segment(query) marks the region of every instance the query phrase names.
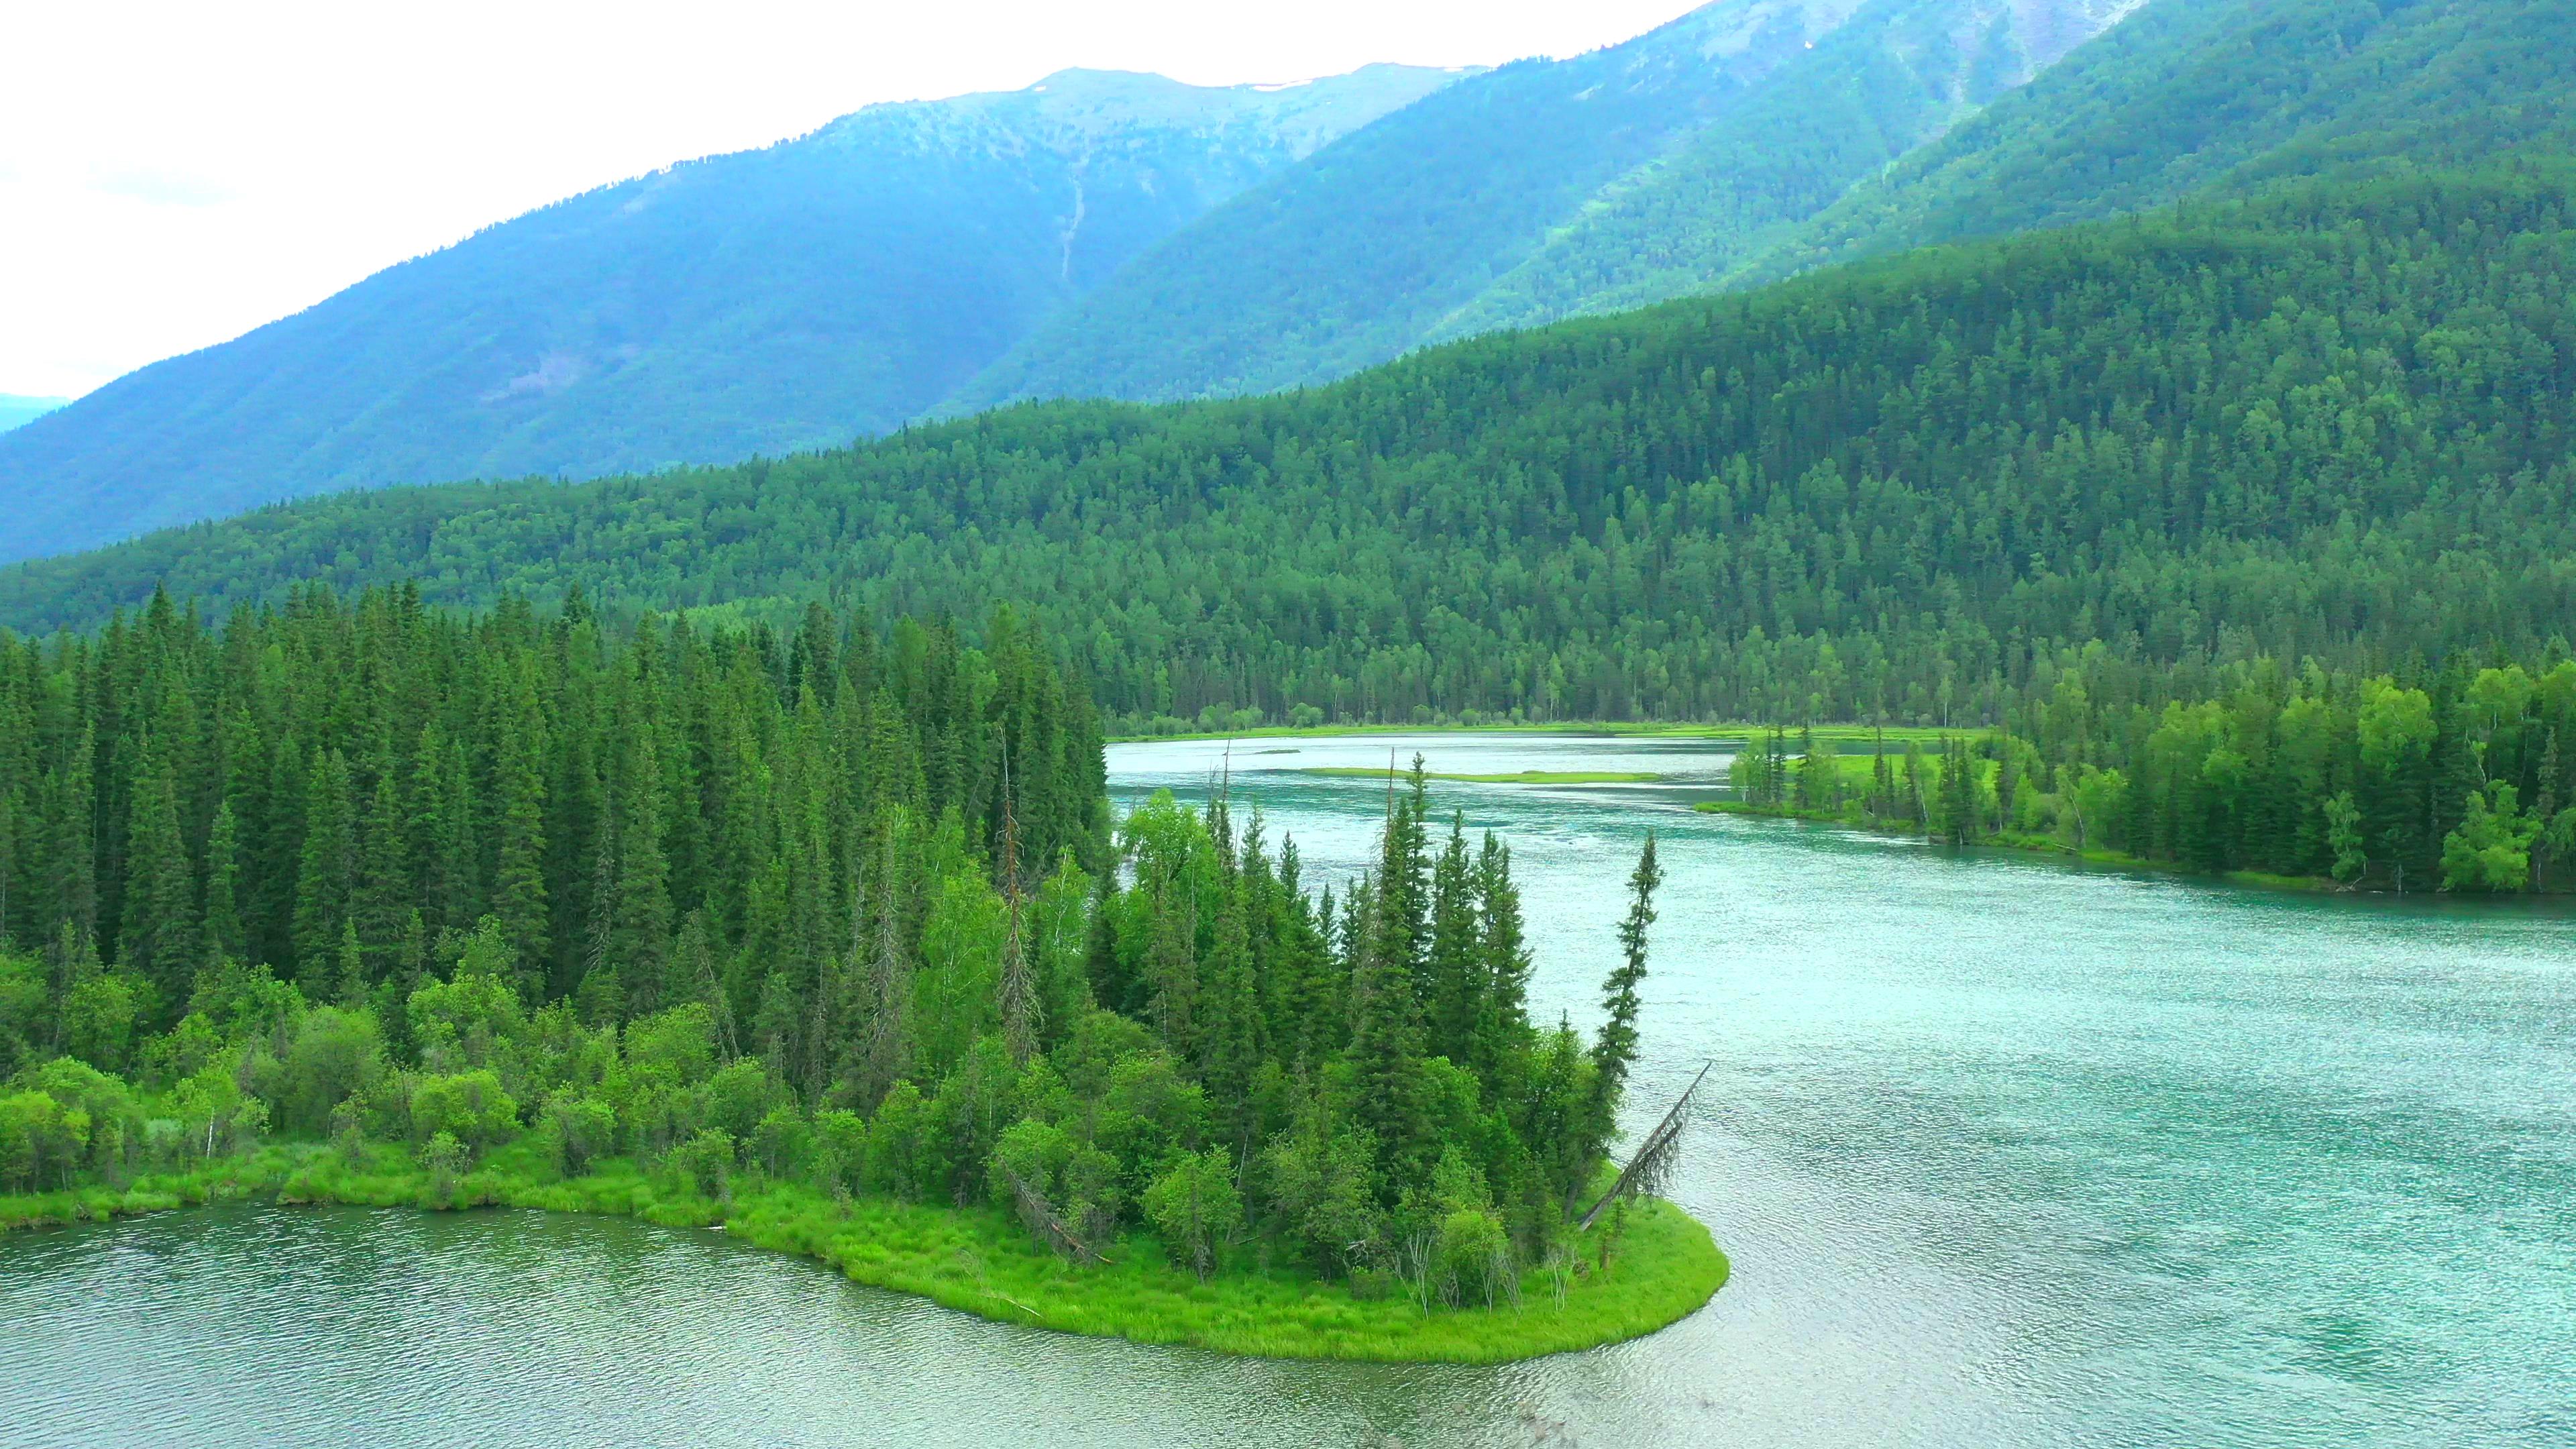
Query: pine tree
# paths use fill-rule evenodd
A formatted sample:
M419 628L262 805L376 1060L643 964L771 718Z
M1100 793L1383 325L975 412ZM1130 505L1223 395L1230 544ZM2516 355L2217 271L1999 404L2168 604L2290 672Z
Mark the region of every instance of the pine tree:
M496 849L491 911L520 968L522 992L532 997L540 991L552 953L550 917L547 904L545 816L546 790L542 768L543 744L532 685L522 672L513 682L496 728L493 762L493 806Z
M58 925L68 925L80 940L94 943L98 926L98 908L95 813L96 803L93 782L94 744L91 730L87 726L71 741L63 762L52 775L51 826L47 856L53 866L43 874L56 898L51 920Z
M1471 1064L1492 1095L1505 1084L1505 1068L1527 1044L1531 1033L1526 1001L1532 961L1526 945L1520 896L1510 876L1510 850L1489 830L1484 837L1476 878L1483 970L1488 984L1477 1019Z
M1349 1051L1355 1071L1353 1116L1375 1138L1381 1169L1381 1200L1390 1208L1428 1182L1436 1127L1429 1120L1424 1077L1422 1008L1418 997L1427 912L1420 813L1426 791L1421 759L1416 758L1410 795L1399 802L1391 787L1377 873L1365 885L1366 915L1357 925L1358 959L1353 968L1353 1029Z
M1202 981L1195 943L1200 925L1196 892L1168 866L1157 872L1152 889L1153 934L1146 954L1145 973L1149 990L1148 1014L1161 1040L1184 1060L1197 1060L1201 1054Z
M1466 846L1462 814L1453 814L1452 831L1432 870L1429 1026L1428 1053L1465 1065L1472 1060L1478 1019L1484 1010L1487 991L1485 954L1476 911L1476 877Z
M205 900L202 915L202 959L209 964L247 960L247 942L236 902L240 864L238 825L229 797L220 802L209 830L206 860Z
M1872 788L1866 810L1873 819L1892 819L1896 813L1896 789L1885 746L1884 731L1882 726L1874 734L1872 769Z
M387 757L387 770L378 776L359 827L359 851L351 917L356 927L370 980L380 979L391 970L409 914L417 897L411 860L412 823L402 804L403 792Z
M897 820L890 818L883 828L881 865L878 873L875 936L868 969L867 1014L859 1061L852 1076L852 1092L858 1106L872 1112L888 1090L909 1070L909 972L901 950L901 907L898 890Z
M672 912L667 862L662 843L663 801L659 758L650 730L638 730L625 771L612 826L617 857L610 949L626 988L628 1013L639 1016L661 1009L675 994L668 978Z
M345 1005L353 1007L363 1004L367 996L369 973L356 919L353 914L343 918L337 956L338 999Z
M431 924L460 928L475 917L471 897L475 876L474 817L463 747L449 741L436 719L423 724L411 761L409 838L418 852L417 903Z
M176 787L167 764L148 745L131 795L126 867L130 883L124 894L118 964L154 985L163 1003L183 1000L195 973L200 935L192 874L178 815Z
M1615 1115L1639 1045L1638 1021L1642 1005L1638 989L1647 972L1648 933L1656 918L1652 899L1662 880L1654 833L1649 830L1637 865L1630 878L1630 907L1618 930L1623 959L1605 981L1603 996L1605 1020L1596 1037L1592 1053L1594 1072L1590 1112L1592 1141L1606 1145L1615 1129Z
M1007 916L1005 936L997 981L998 1011L1005 1041L1015 1066L1025 1067L1038 1046L1041 1023L1040 1004L1027 955L1019 834L1006 750L1003 756L1002 820L999 877Z
M355 827L349 795L349 773L345 759L338 750L326 750L313 756L305 791L305 820L293 918L294 959L299 980L318 995L329 995L337 980L336 966L344 922L348 921L355 876Z

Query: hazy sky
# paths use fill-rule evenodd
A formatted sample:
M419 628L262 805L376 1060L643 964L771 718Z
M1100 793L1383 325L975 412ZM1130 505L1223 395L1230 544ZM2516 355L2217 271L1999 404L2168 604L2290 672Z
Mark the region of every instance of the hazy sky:
M874 101L1018 88L1067 65L1156 71L1201 85L1303 79L1381 60L1453 65L1572 53L1627 38L1693 8L1691 0L1046 0L918 0L830 5L761 0L605 4L483 0L145 4L63 0L19 6L0 28L0 393L73 396L154 359L216 343L318 300L376 270L553 199L689 157L766 145Z

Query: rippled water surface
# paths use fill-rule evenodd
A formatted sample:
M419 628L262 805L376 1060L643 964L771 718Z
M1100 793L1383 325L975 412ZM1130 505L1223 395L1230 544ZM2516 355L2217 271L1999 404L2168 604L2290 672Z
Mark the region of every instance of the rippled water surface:
M1540 960L1537 1005L1583 1018L1610 955L1621 881L1646 826L1662 832L1667 866L1636 1114L1716 1059L1675 1193L1734 1255L1735 1280L1699 1315L1642 1342L1498 1370L1254 1363L1035 1333L969 1319L700 1233L551 1215L223 1209L0 1240L0 1445L1033 1444L2490 1445L2576 1445L2576 924L2557 911L2306 899L2108 873L1683 811L1718 778L1719 747L1642 742L1439 737L1391 742L1451 771L1650 770L1668 782L1623 788L1443 785L1441 801L1512 840ZM1301 845L1314 884L1363 859L1383 788L1296 771L1386 761L1383 740L1117 747L1115 789L1200 792L1217 769Z

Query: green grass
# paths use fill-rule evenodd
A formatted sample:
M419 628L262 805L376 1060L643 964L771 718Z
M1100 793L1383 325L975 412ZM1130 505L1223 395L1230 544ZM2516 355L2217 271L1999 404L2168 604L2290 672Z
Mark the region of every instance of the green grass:
M1427 780L1488 784L1576 785L1624 783L1654 783L1664 777L1652 772L1522 770L1518 772L1492 774L1425 772ZM1402 779L1409 772L1381 767L1308 767L1297 772L1308 775L1341 778Z
M872 1198L842 1201L801 1186L744 1187L728 1205L681 1192L618 1161L582 1178L550 1181L525 1148L501 1152L459 1180L447 1202L433 1202L429 1180L396 1149L370 1148L367 1165L353 1166L332 1148L277 1146L190 1173L148 1176L124 1191L98 1188L0 1198L0 1229L71 1223L212 1202L259 1200L451 1209L496 1206L625 1215L672 1227L721 1227L744 1242L819 1259L858 1282L920 1296L985 1318L1072 1333L1265 1357L1406 1362L1498 1363L1599 1346L1651 1333L1697 1310L1725 1283L1729 1265L1704 1226L1667 1202L1643 1200L1602 1264L1604 1228L1580 1241L1583 1268L1559 1305L1543 1272L1524 1275L1521 1306L1419 1309L1402 1295L1370 1297L1239 1251L1207 1283L1167 1262L1156 1239L1137 1233L1106 1249L1108 1265L1078 1267L1041 1248L1015 1220L992 1208L913 1205Z

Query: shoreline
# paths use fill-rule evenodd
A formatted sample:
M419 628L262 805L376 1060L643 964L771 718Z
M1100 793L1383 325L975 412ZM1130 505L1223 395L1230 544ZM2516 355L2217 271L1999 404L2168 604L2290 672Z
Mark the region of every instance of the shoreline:
M1757 724L1636 721L1564 721L1537 723L1362 724L1305 726L1269 725L1234 731L1187 731L1169 734L1105 734L1104 744L1184 743L1266 739L1325 739L1435 735L1504 735L1731 741L1747 741L1774 728ZM1970 733L1987 727L1823 725L1809 727L1815 738L1844 743L1884 737L1887 741L1930 740Z
M1206 1281L1164 1262L1158 1242L1142 1233L1121 1240L1109 1264L1078 1268L1040 1246L997 1208L919 1206L875 1198L839 1200L800 1186L747 1187L728 1202L674 1194L622 1163L577 1179L546 1181L495 1164L459 1177L446 1203L432 1201L429 1175L401 1162L399 1171L352 1170L333 1149L296 1143L186 1174L147 1174L125 1191L102 1187L0 1197L0 1231L62 1226L219 1203L463 1210L507 1207L631 1217L672 1228L717 1228L764 1249L813 1258L856 1282L918 1297L995 1322L1258 1358L1365 1362L1499 1364L1594 1348L1647 1336L1696 1312L1725 1285L1731 1266L1705 1226L1662 1198L1640 1199L1606 1268L1592 1268L1599 1234L1582 1239L1585 1268L1558 1304L1542 1269L1524 1272L1520 1306L1441 1308L1426 1314L1394 1284L1384 1296L1362 1297L1340 1283L1243 1261Z
M2521 892L2495 896L2463 895L2442 891L2395 892L2350 886L2327 877L2282 875L2250 870L2207 872L2174 862L2158 861L2107 849L2076 850L2053 838L2018 835L1989 836L1963 849L2000 851L2016 855L2185 881L2312 896L2389 901L2450 901L2492 904L2568 902L2570 891ZM1826 826L1899 839L1924 840L1917 831L1873 825L1841 813L1803 810L1785 806L1759 806L1736 801L1699 801L1690 807L1693 812Z

